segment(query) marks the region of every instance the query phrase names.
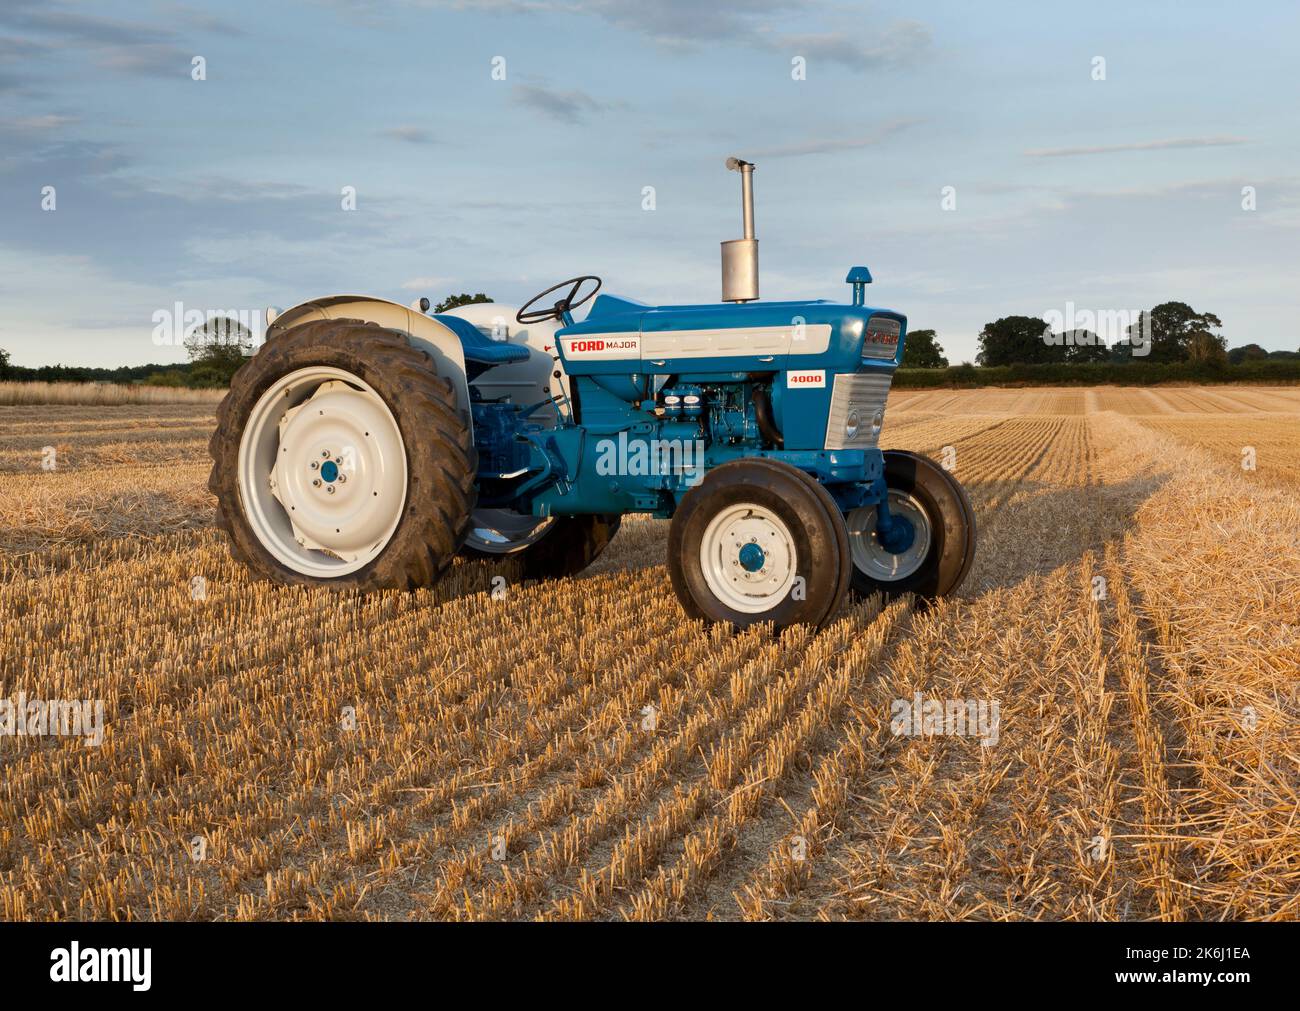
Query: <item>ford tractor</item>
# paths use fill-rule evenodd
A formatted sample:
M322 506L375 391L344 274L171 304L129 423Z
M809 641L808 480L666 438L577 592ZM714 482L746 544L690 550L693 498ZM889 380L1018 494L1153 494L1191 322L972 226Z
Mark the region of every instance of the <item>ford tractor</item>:
M685 614L712 622L823 625L850 593L941 597L961 585L975 552L976 524L968 499L952 475L922 455L879 448L888 392L907 337L903 314L866 305L867 267L850 269L851 301L760 301L753 203L753 164L732 158L726 164L740 173L744 237L722 243L722 302L656 306L602 292L598 276L575 277L545 290L518 309L484 302L431 313L427 298L409 306L374 297L336 294L268 314L266 342L238 372L219 409L210 484L235 555L259 576L287 583L369 590L433 585L457 556L516 560L521 579L572 577L598 558L630 512L670 519L666 569Z

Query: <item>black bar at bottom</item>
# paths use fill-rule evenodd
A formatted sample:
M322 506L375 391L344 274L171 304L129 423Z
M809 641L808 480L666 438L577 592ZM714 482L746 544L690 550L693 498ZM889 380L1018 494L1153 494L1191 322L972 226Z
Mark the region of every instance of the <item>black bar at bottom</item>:
M109 993L128 999L225 998L381 996L457 984L490 999L544 994L607 1000L622 995L668 999L684 985L694 998L714 993L730 1002L773 999L772 987L844 986L869 997L931 998L942 995L1070 994L1162 989L1182 999L1195 990L1226 999L1260 983L1276 992L1288 983L1300 933L1297 923L1064 924L1041 923L679 924L471 925L409 923L59 924L0 924L0 973L6 998L32 991L83 999Z

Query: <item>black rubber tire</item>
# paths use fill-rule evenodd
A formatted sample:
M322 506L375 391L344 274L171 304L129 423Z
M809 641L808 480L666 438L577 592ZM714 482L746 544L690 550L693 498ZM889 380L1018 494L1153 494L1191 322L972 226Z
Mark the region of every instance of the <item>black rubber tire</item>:
M860 598L880 591L888 600L910 592L926 602L956 592L969 569L975 548L974 516L964 490L935 462L919 454L892 450L884 452L887 487L911 494L920 501L930 520L931 544L925 559L917 570L905 578L889 582L873 579L853 564L852 569L852 589Z
M953 592L963 584L975 558L977 543L977 523L975 513L966 490L951 472L941 466L940 471L948 481L959 498L965 518L965 527L966 535L964 556L962 565L949 592ZM913 457L933 464L927 457L906 450L889 450L886 455L894 454Z
M831 523L841 542L840 557L849 560L849 542L848 533L837 504L827 490L813 477L806 472L780 461L765 457L751 457L744 462L777 468L784 473L792 473L804 481L820 499L829 516L840 518L841 522ZM852 565L851 560L839 566L839 584L834 591L838 600L846 599L850 586ZM682 605L690 617L707 620L707 616L693 601L682 599Z
M578 574L591 565L609 544L621 526L621 515L610 514L557 517L545 534L536 542L518 550L498 553L483 551L466 544L461 549L464 557L486 561L515 561L519 566L519 578L528 581L567 578Z
M454 558L465 537L476 498L476 459L469 419L459 407L450 378L439 376L426 351L413 346L404 332L361 320L342 319L305 322L271 339L234 375L230 391L218 406L216 430L208 448L214 463L208 486L217 499L217 523L229 536L233 556L258 576L287 584L318 585L362 590L407 589L434 584ZM238 450L250 413L263 393L282 376L307 366L334 366L352 373L376 391L393 414L405 443L408 477L405 511L383 552L361 569L336 578L319 578L297 573L277 560L260 542L246 520L238 486Z
M767 457L750 457L750 462L791 470L807 484L821 500L829 515L839 518L841 521L833 524L838 536L842 542L841 558L848 559L848 563L840 566L840 586L834 591L840 600L846 599L851 585L852 565L849 553L849 537L846 525L842 522L842 514L837 503L826 488L815 477L800 469Z
M821 500L829 516L841 518L841 522L832 524L841 542L841 558L849 559L849 544L848 531L843 521L838 505L828 491L814 478L806 472L777 460L765 457L749 457L745 462L761 466L769 466L796 475L808 485ZM850 588L852 566L851 561L839 567L839 585L834 591L838 599L844 600ZM708 621L706 614L691 600L682 599L682 605L690 617Z
M770 621L779 629L803 623L821 628L843 605L847 585L844 575L850 565L847 535L840 529L845 521L828 494L807 475L787 464L769 459L753 458L729 462L710 471L703 481L684 496L670 527L667 563L674 590L688 616L742 627ZM719 510L741 502L751 502L771 510L784 521L795 541L796 574L803 578L803 600L792 592L767 611L756 613L737 612L713 595L707 584L700 563L700 546L706 527Z

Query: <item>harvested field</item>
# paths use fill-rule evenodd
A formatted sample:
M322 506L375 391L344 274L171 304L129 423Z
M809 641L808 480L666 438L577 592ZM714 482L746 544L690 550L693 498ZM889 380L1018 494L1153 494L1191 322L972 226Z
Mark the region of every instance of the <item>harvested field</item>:
M0 698L103 700L103 744L48 737L0 737L0 919L130 919L1189 919L1300 918L1300 388L1225 387L901 391L891 398L882 444L949 458L980 518L979 556L960 596L923 612L909 602L851 601L825 631L735 632L684 620L664 571L667 523L631 517L598 563L576 580L516 586L508 568L460 562L437 589L360 597L253 582L227 555L205 486L214 403L0 407ZM954 704L940 733L897 733L896 711L917 698Z

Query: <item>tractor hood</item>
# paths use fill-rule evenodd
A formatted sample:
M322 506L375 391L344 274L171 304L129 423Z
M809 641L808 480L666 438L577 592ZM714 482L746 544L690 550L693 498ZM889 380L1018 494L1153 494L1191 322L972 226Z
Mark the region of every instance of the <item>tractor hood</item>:
M563 352L572 352L573 339L613 334L625 339L636 337L641 357L676 359L686 356L712 359L710 366L727 367L726 358L762 358L770 353L826 358L826 362L801 362L799 367L829 367L852 370L860 359L874 360L886 365L897 364L907 320L901 314L860 304L848 305L823 299L815 300L651 306L631 299L601 293L584 320L556 332ZM753 362L736 362L735 368L754 368ZM578 342L583 348L591 342Z

